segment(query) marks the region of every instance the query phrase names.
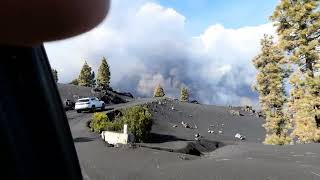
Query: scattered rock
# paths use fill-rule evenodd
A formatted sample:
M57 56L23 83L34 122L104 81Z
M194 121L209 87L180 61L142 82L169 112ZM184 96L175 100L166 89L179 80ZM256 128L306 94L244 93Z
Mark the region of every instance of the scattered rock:
M195 138L196 141L200 141L200 139L199 138Z
M244 140L247 138L239 133L238 132L235 136L235 138L236 138L243 141Z
M189 160L189 158L185 155L179 155L178 158L182 160Z
M194 124L194 129L198 129L196 124L193 122Z
M161 105L162 105L161 101L159 101L158 104Z
M252 106L249 106L247 105L243 107L240 109L247 112L251 112L253 110Z
M171 110L175 110L175 107L173 106L172 105Z
M222 134L224 132L222 131L218 131L219 134Z
M109 143L104 141L104 143L106 146L107 147L114 147L114 145L113 144L109 144Z
M256 117L259 118L265 118L265 116L263 112L262 111L258 111L257 113L256 111Z
M189 115L189 117L194 117L191 115Z
M179 127L176 125L171 126L174 128L175 128Z
M194 135L196 136L194 137L199 138L200 136L200 134L198 133Z
M240 112L241 111L233 110L228 111L234 116L242 116Z
M182 121L181 124L186 128L191 128L191 126L189 124Z
M197 100L194 100L190 101L190 103L196 104L200 104Z
M208 130L208 133L213 134L215 132L212 130Z
M119 148L120 146L120 144L114 144L115 149L116 148Z

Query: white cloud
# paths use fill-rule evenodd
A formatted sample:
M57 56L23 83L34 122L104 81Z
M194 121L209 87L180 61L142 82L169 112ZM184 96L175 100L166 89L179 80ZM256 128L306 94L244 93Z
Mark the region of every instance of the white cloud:
M117 88L121 88L132 91L138 95L146 96L152 94L154 86L159 83L163 84L167 93L172 96L177 96L181 85L188 86L193 97L200 99L202 102L224 104L231 103L240 104L245 100L254 98L250 88L255 75L255 71L250 61L257 53L259 49L259 43L264 33L274 34L274 28L269 24L253 27L246 27L235 29L226 28L220 24L212 25L197 37L191 37L187 35L185 27L186 18L173 9L164 7L158 4L144 0L131 1L127 0L119 0L114 2L109 16L104 23L86 34L67 40L45 44L52 66L58 70L61 82L68 82L76 78L85 60L97 70L102 56L106 56L111 67L112 79L111 84Z

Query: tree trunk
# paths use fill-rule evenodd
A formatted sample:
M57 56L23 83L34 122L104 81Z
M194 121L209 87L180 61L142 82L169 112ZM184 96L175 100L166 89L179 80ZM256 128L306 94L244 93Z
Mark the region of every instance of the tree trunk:
M311 77L313 78L314 77L314 73L312 61L311 60L307 58L306 61L306 66L307 74Z

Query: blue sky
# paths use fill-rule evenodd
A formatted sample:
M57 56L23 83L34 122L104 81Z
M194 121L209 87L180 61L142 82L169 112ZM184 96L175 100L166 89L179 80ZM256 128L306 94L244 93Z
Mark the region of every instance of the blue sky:
M210 25L219 23L223 25L227 28L237 28L245 26L254 26L267 23L268 22L268 18L272 13L275 7L279 0L157 0L161 5L172 8L186 17L186 24L188 32L192 35L199 34Z

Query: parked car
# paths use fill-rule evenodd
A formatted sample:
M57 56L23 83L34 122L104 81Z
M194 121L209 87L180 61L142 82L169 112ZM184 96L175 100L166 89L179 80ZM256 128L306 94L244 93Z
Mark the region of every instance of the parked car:
M88 98L84 98L78 99L76 103L75 104L75 110L79 113L81 113L83 111L87 111L87 110L91 111L95 111L97 109L101 109L102 111L105 107L105 105L104 101L100 101L98 98L94 97L90 97Z

